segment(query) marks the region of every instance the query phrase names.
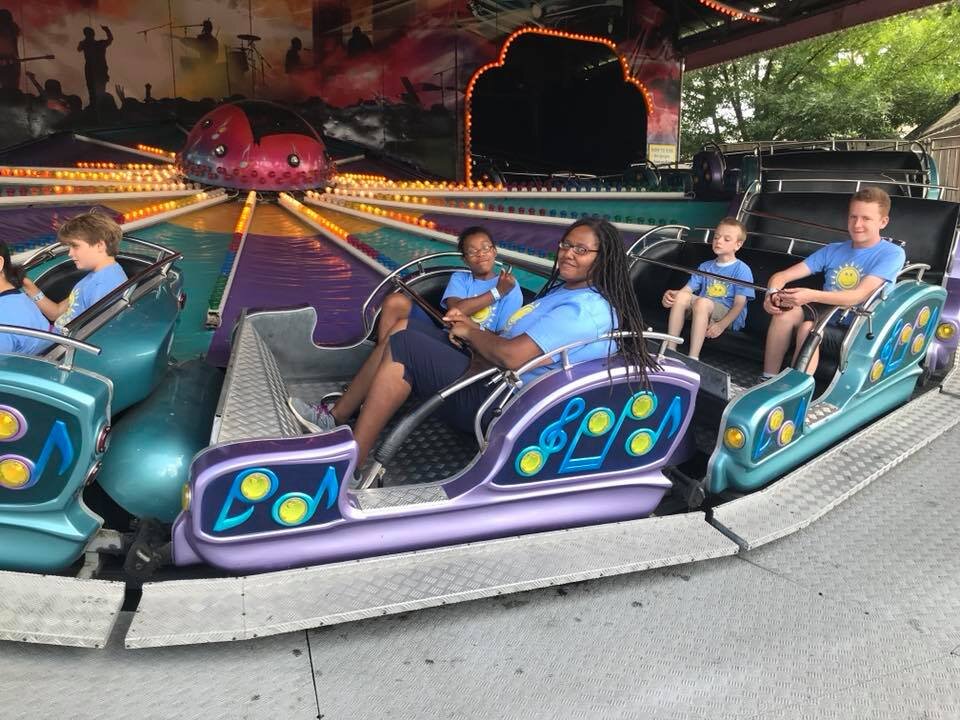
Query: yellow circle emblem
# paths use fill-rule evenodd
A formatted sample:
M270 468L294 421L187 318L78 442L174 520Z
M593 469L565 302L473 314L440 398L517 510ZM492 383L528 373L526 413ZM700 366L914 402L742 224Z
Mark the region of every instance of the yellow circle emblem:
M849 265L838 267L835 278L835 285L842 290L848 290L856 288L859 284L861 278L860 272L855 266Z
M929 306L924 306L920 311L916 320L916 326L919 328L923 328L930 319L931 312Z
M768 427L771 432L775 432L779 430L783 423L785 416L783 409L778 406L772 411L768 417L767 424Z
M520 474L528 477L537 473L544 466L545 458L540 448L529 448L521 454L517 463L517 468Z
M605 408L600 408L591 413L586 422L586 429L589 434L593 436L598 436L603 434L609 430L614 421L614 416L612 412Z
M714 281L707 285L707 296L713 298L718 298L725 297L728 292L728 287L726 283L719 281Z
M900 334L899 339L899 344L905 344L910 341L910 339L913 333L913 329L911 325L907 324L903 328Z
M268 495L271 487L271 480L265 473L259 472L254 472L246 476L240 483L240 494L247 500L255 502L261 500Z
M871 368L869 377L872 382L876 382L882 377L884 372L885 366L883 362L878 360L874 362Z
M795 433L795 427L793 421L787 421L782 425L777 438L778 445L782 447L790 443L794 437Z
M295 525L301 523L306 516L309 508L307 502L302 498L294 496L283 501L277 511L277 515L284 524L291 525Z
M20 423L17 417L10 412L6 411L0 411L0 441L8 440L16 435L20 432Z
M652 431L648 429L643 429L637 431L630 436L627 442L627 448L629 453L634 456L642 456L651 450L654 445L654 437Z
M911 349L912 354L917 354L923 349L925 342L925 335L919 333L914 339L912 344Z
M20 460L10 458L0 462L0 486L12 489L18 489L23 487L29 482L31 474L31 470L25 463Z
M656 408L657 402L656 396L648 392L642 392L635 395L632 401L630 409L630 413L633 418L637 420L643 420L650 416Z

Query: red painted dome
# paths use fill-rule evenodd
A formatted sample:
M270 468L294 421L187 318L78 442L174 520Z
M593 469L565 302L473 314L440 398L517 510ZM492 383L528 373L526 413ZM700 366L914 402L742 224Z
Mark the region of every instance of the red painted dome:
M314 128L298 114L287 108L267 101L240 101L219 106L199 120L190 133L177 161L182 174L194 182L238 189L272 191L297 190L317 187L327 180L330 168L324 145Z

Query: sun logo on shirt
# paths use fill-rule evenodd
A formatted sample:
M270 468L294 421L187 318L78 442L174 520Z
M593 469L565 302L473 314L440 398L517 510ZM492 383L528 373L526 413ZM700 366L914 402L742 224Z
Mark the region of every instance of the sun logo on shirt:
M728 285L722 281L714 280L707 285L706 293L709 298L718 298L725 297L728 292Z
M477 324L482 324L489 319L492 313L492 308L490 305L479 310L470 316Z
M536 303L527 305L520 308L511 315L506 324L506 329L512 328L514 324L515 324L521 319L532 312L536 307Z
M841 290L850 290L858 287L861 279L861 271L855 266L849 263L840 266L835 271L833 282L834 285Z

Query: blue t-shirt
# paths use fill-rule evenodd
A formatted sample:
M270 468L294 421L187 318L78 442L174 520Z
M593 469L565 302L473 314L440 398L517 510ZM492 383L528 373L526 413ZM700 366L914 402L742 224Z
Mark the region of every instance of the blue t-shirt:
M544 352L581 340L595 339L614 330L615 324L612 310L607 300L593 288L567 289L561 286L551 291L542 298L522 307L511 315L505 325L501 335L509 339L526 333ZM569 352L570 362L578 362L605 357L615 351L615 346L611 340L588 343ZM526 382L556 367L560 360L557 354L551 364L534 368L523 375L522 380Z
M728 283L714 278L693 274L687 284L693 293L724 305L728 309L732 308L736 294L743 296L750 300L756 296L753 288L732 283ZM700 264L697 269L753 284L752 270L742 261L736 258L732 263L722 265L715 258ZM732 329L737 332L744 326L747 314L746 304L732 324Z
M905 254L904 249L882 237L880 242L868 248L854 248L851 240L830 244L819 249L803 261L812 273L823 272L825 276L823 290L828 291L851 290L857 288L864 277L872 275L892 283L905 263Z
M69 296L68 309L55 321L54 326L57 331L62 331L67 324L128 279L119 263L112 263L98 271L90 273L80 280L74 287Z
M13 289L0 293L0 324L13 325L37 330L50 331L50 323L38 308L36 303L19 290ZM45 350L51 344L46 341L25 336L8 333L0 333L0 353L14 353L28 355L35 355Z
M509 292L491 305L474 313L471 318L485 329L489 331L500 332L508 320L522 305L522 294L519 283L515 283ZM446 299L450 297L462 299L468 299L484 294L496 286L500 275L484 280L476 279L470 271L457 271L451 276L440 303L441 307L447 308Z

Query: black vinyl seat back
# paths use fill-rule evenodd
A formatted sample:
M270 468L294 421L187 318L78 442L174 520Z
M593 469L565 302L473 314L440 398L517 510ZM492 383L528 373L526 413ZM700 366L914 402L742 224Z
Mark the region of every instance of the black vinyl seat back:
M810 255L821 246L815 243L831 243L850 239L846 231L850 193L769 192L756 194L749 200L742 218L751 234L747 243L753 247L785 250L790 242L772 235L780 235L813 242L795 242L792 252L802 258ZM960 213L960 204L945 201L895 196L891 200L890 222L881 233L904 246L907 263L924 263L931 266L924 278L935 284L940 284L951 262ZM833 231L792 222L791 219L837 228ZM781 219L750 215L750 210L777 216Z
M924 190L921 186L927 179L921 156L909 150L866 151L862 150L847 151L816 150L812 151L783 152L768 156L761 156L762 178L768 182L784 181L783 189L814 192L849 192L853 189L850 181L862 181L879 183L890 195L922 197ZM801 180L805 182L786 183L791 180Z

